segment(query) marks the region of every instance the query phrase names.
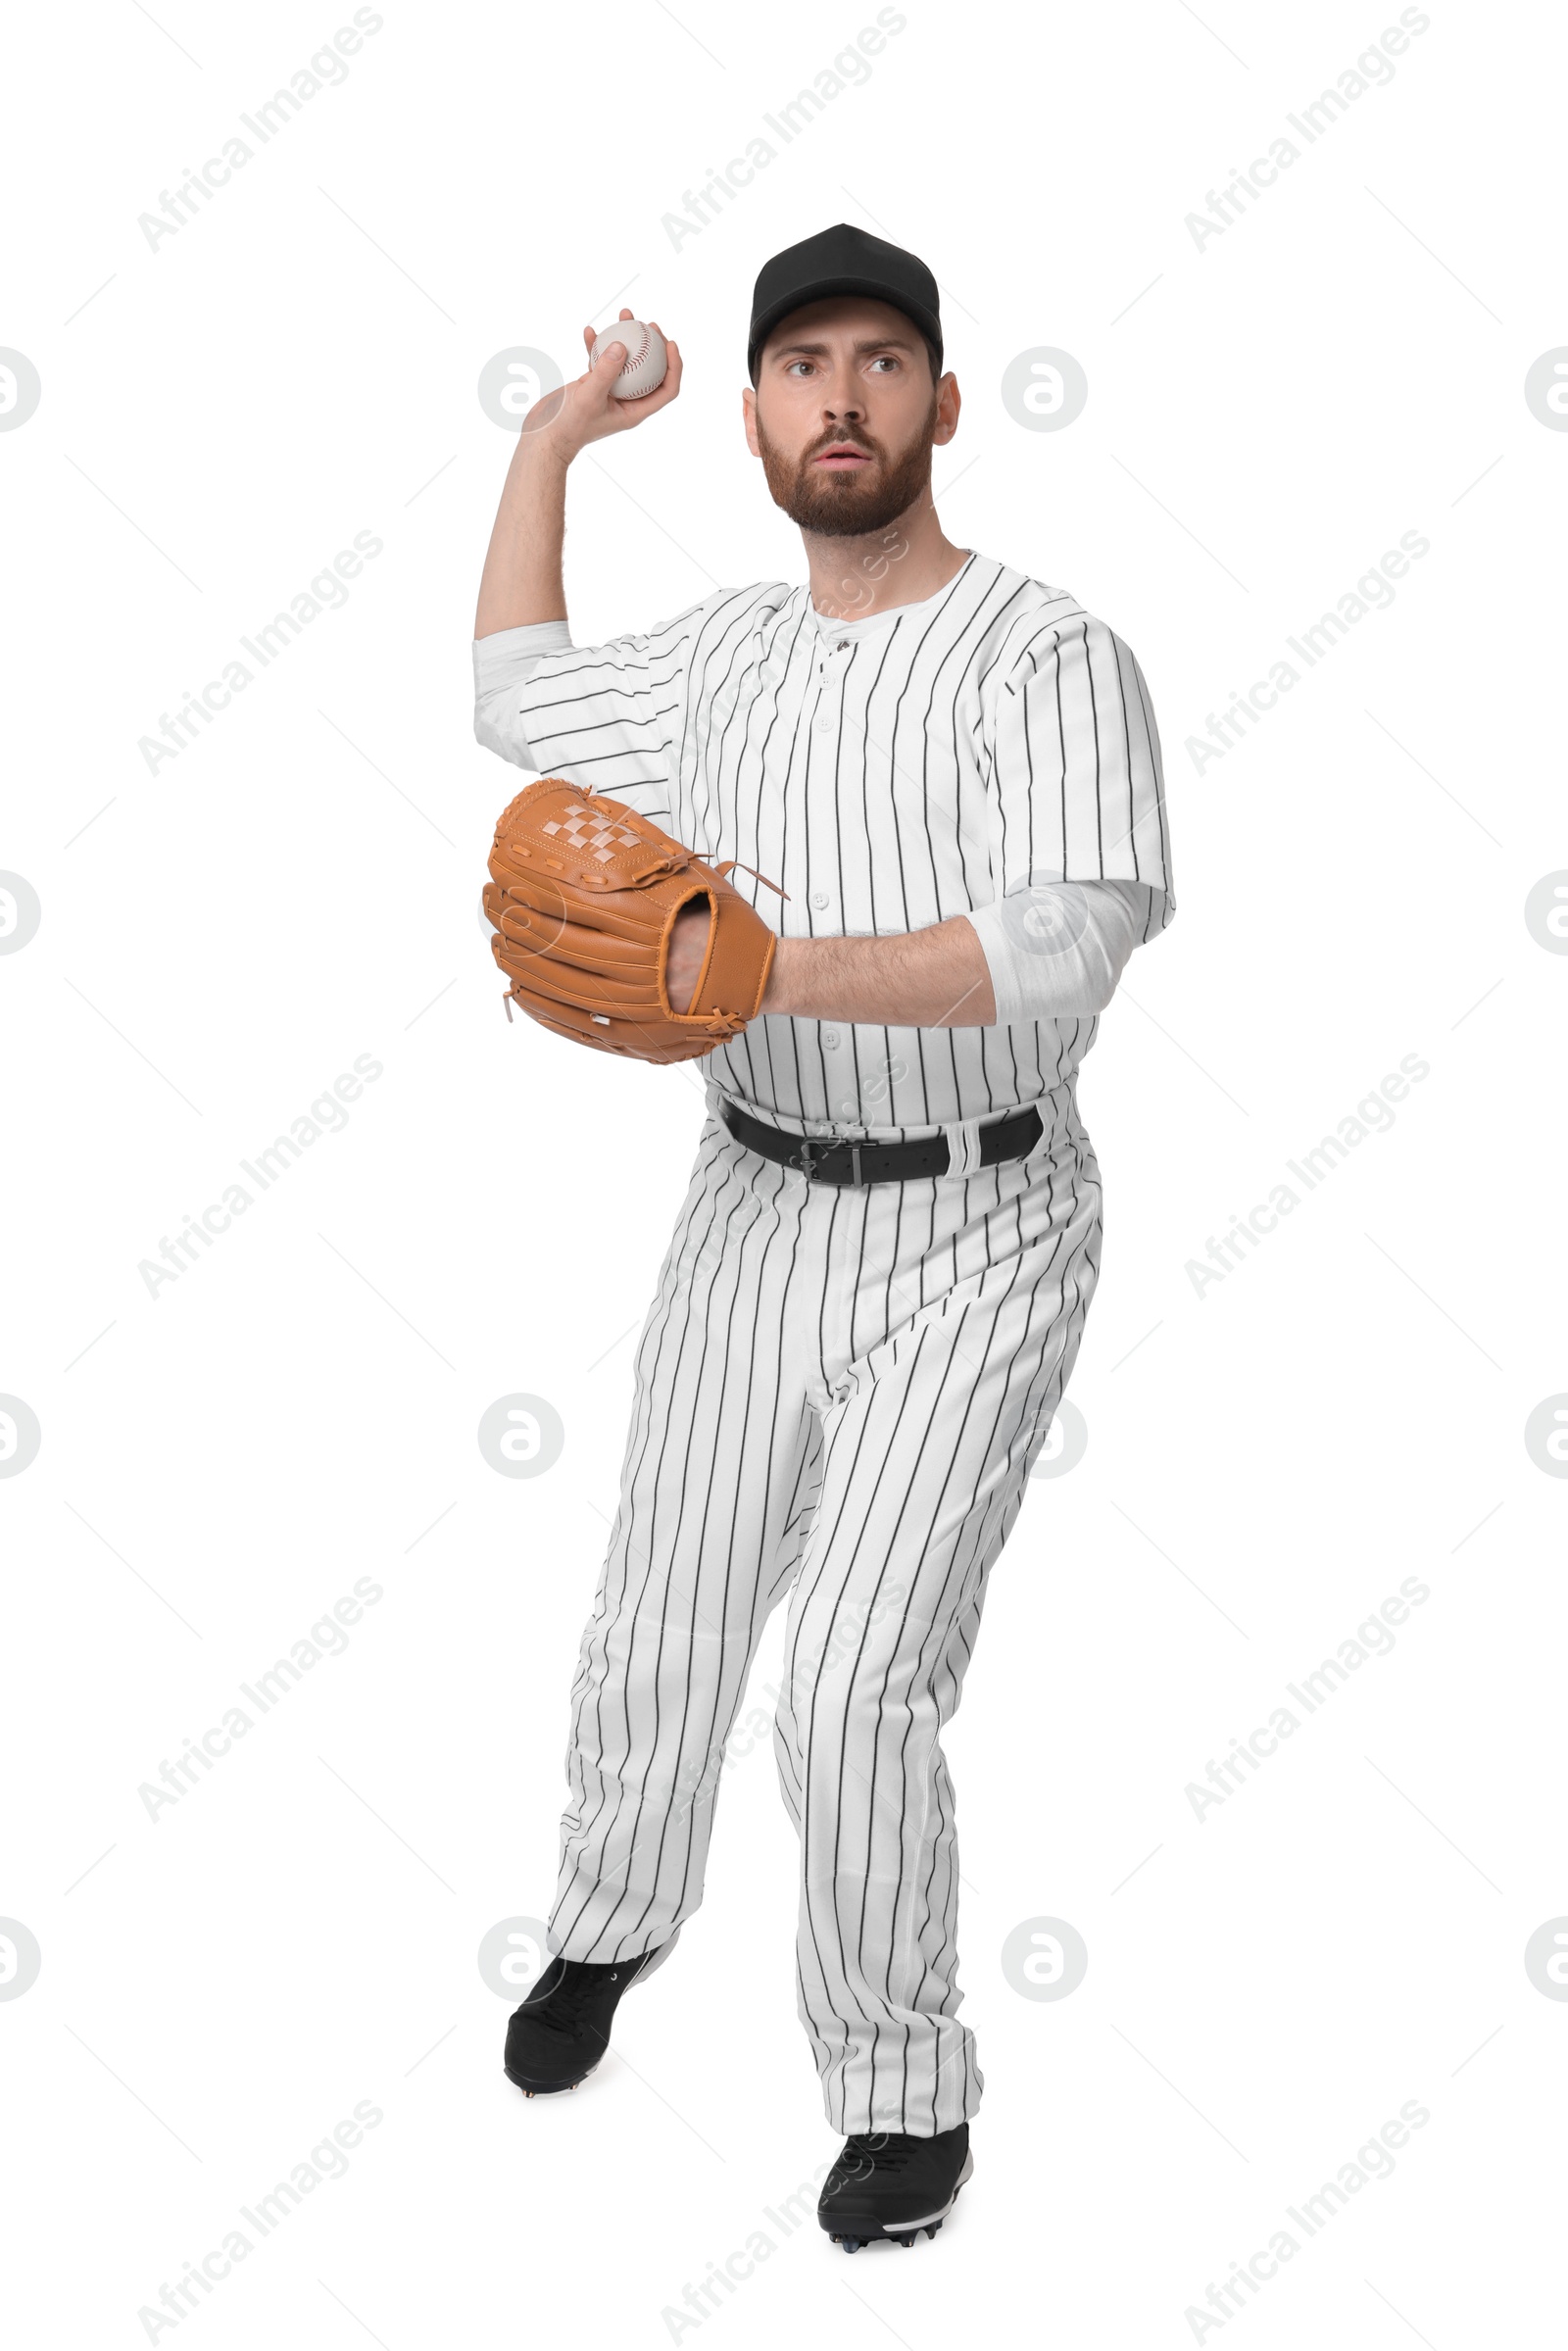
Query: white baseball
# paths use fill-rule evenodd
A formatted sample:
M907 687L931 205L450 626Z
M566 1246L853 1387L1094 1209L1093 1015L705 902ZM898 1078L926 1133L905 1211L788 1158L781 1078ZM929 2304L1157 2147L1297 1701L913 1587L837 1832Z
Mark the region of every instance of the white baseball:
M653 392L663 380L668 363L664 341L657 327L634 319L621 320L605 329L596 337L590 357L590 367L596 366L604 349L613 341L625 344L627 358L612 387L612 396L624 400Z

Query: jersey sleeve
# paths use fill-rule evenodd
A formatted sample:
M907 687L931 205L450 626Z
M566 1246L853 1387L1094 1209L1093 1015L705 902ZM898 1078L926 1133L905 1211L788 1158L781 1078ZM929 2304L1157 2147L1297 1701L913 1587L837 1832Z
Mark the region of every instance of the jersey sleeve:
M995 694L990 727L991 792L995 809L993 875L999 897L1050 882L1126 881L1149 887L1149 933L1163 929L1175 911L1159 740L1146 682L1131 650L1102 622L1081 612L1043 630L1016 656Z
M625 799L647 816L666 817L684 725L689 653L704 607L699 605L646 633L632 633L587 649L567 644L538 653L538 630L507 630L475 641L475 736L483 745L515 763Z

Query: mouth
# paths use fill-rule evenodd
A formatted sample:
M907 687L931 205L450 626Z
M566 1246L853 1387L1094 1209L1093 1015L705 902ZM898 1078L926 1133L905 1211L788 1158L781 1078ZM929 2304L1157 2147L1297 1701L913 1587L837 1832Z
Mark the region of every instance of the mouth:
M848 471L870 464L872 460L870 452L854 443L838 442L821 451L812 462L815 466L823 469Z

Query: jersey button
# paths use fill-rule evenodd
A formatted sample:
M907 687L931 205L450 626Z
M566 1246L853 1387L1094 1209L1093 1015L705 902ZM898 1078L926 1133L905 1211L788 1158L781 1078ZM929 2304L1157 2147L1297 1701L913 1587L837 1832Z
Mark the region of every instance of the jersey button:
M837 1049L840 1042L839 1032L835 1030L830 1029L823 1031L822 1040L824 1047L830 1050Z
M830 904L830 898L825 892L815 891L810 894L810 906L818 911L827 909Z

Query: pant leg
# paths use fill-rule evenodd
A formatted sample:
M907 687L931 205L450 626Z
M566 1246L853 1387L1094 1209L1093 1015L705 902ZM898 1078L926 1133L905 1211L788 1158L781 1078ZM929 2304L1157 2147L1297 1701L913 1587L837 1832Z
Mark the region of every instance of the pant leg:
M659 1946L699 1904L722 1756L760 1630L797 1555L819 1467L820 1428L810 1405L799 1298L811 1253L799 1232L802 1184L741 1149L710 1120L640 1345L617 1515L573 1685L561 1866L550 1946L570 1959L608 1962Z
M932 2135L973 2115L983 2086L970 2032L957 2022L956 1805L940 1734L957 1707L991 1566L1010 1530L1074 1357L1097 1268L1101 1196L1092 1154L1081 1137L1013 1169L863 1195L862 1226L843 1235L856 1259L841 1286L845 1332L858 1347L835 1383L825 1425L821 1492L792 1599L775 1741L783 1792L802 1838L798 1986L801 2015L814 2046L829 2122L844 2132L890 2130Z

